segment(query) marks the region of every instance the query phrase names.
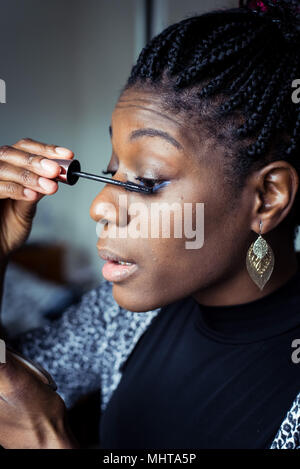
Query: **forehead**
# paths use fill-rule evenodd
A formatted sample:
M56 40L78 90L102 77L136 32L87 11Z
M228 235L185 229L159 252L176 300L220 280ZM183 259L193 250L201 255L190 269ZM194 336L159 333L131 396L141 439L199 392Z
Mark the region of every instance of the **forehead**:
M128 127L142 128L149 127L154 127L171 132L174 137L179 137L186 146L193 141L191 130L187 124L187 117L184 112L175 113L167 109L163 96L156 91L145 89L129 89L122 93L116 105L112 115L112 126L124 125Z
M217 143L215 139L209 136L204 126L197 120L193 121L185 110L177 110L176 113L171 105L168 109L169 96L152 89L144 88L131 88L124 91L120 97L116 105L112 114L112 130L115 138L124 137L133 130L149 127L156 128L169 133L180 142L184 150L185 157L192 159L194 163L199 162L212 165L216 156L220 157L221 148L217 148Z

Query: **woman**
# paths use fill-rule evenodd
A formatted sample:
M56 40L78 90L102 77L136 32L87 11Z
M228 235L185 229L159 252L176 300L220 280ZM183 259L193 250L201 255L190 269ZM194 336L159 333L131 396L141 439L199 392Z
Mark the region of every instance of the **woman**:
M113 112L110 130L113 152L107 170L117 180L139 182L153 188L163 180L169 184L150 197L107 184L93 202L90 215L104 226L98 242L99 255L108 261L103 268L104 280L99 287L83 296L80 304L71 306L59 319L20 337L12 343L15 348L47 369L58 385L58 392L68 406L84 393L101 388L102 406L100 441L104 448L299 448L300 368L295 347L300 336L299 297L300 276L293 238L298 225L299 145L300 107L292 101L292 82L299 77L298 2L257 2L257 9L245 8L216 12L184 20L167 28L143 49ZM1 370L0 443L3 447L73 448L78 446L70 433L62 400L10 357ZM56 193L59 168L52 158L73 158L71 151L25 139L1 150L2 237L1 244L3 275L9 253L23 242L28 235L37 201L44 195ZM136 217L129 207L136 202L149 209L153 202L172 204L176 202L178 211L188 204L204 203L205 234L203 246L198 249L186 249L186 237L139 237L122 236L124 230L135 224ZM118 226L118 237L111 235ZM120 260L130 265L116 265ZM147 214L139 220L147 222Z

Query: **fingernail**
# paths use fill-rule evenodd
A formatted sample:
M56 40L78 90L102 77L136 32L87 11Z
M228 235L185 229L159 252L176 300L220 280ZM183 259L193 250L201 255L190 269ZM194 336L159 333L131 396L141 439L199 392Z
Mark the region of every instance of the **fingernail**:
M54 182L42 177L40 177L39 180L39 184L44 190L51 191L54 189Z
M32 200L36 198L36 192L30 189L26 188L25 188L23 192L24 192L24 194L28 199Z
M62 147L56 147L56 149L55 150L58 155L63 156L69 156L70 154L70 150L66 148Z
M52 172L57 171L57 166L59 165L55 162L48 159L42 159L40 163L42 167L42 168L49 172L54 173Z

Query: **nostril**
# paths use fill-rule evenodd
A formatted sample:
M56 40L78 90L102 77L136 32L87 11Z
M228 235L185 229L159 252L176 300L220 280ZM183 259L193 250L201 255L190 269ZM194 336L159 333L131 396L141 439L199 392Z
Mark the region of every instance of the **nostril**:
M96 230L97 237L100 238L102 236L105 229L106 225L109 225L109 221L107 219L103 218L101 218L101 219L97 221Z

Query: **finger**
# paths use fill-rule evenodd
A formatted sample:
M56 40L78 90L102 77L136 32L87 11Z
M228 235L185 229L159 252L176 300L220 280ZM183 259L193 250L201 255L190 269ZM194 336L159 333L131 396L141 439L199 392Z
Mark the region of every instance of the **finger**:
M52 158L56 158L71 159L74 157L74 153L69 149L67 148L36 141L29 138L24 138L12 145L12 147L37 155L41 155L51 159Z
M57 191L58 187L58 183L50 179L41 176L27 169L22 168L18 167L0 161L0 181L9 181L18 183L24 187L43 194L53 194Z
M42 156L37 156L30 153L19 150L9 146L0 146L0 164L8 164L23 168L36 173L40 175L45 177L52 178L56 177L60 174L61 170L60 165L56 162L50 159L45 158ZM1 173L1 167L0 169L0 175ZM1 180L1 174L0 177Z
M22 185L12 182L0 181L0 199L4 199L9 198L15 200L25 200L33 202L37 202L38 200L38 193L28 188L24 188Z

